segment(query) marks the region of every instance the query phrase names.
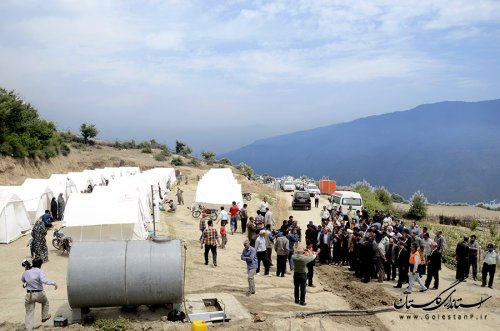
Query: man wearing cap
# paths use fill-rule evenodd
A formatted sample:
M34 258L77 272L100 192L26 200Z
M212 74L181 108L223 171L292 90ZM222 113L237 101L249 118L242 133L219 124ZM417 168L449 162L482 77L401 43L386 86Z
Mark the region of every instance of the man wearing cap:
M496 269L496 264L500 259L499 254L495 251L492 243L489 243L485 252L483 256L482 281L482 287L486 287L486 281L488 273L490 278L489 277L488 287L493 290L493 282Z

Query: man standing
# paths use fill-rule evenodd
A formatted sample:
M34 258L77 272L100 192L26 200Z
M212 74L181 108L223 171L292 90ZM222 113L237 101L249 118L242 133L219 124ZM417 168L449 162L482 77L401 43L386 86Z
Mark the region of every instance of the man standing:
M269 273L270 265L269 267L269 262L267 256L267 250L266 246L265 235L266 231L265 230L261 230L255 242L255 247L257 254L257 269L256 273L259 274L260 272L260 266L261 262L263 263L265 271L265 276L271 276Z
M491 277L489 278L488 287L493 290L493 284L494 276L496 268L496 264L500 259L499 254L495 251L492 243L487 244L487 251L484 253L483 260L484 261L482 271L482 287L486 287L487 273Z
M247 204L244 204L242 208L239 211L239 213L241 221L242 233L244 233L246 232L248 216L247 209Z
M183 195L183 191L178 186L176 196L178 201L178 205L184 205Z
M320 195L319 193L315 193L314 197L315 203L315 207L317 208L319 207Z
M273 220L273 215L269 208L270 207L266 207L266 212L264 216L264 221L266 229L268 224L270 227L274 227L275 223L274 218Z
M385 247L381 239L382 238L378 236L376 239L377 245L376 251L378 275L378 283L382 283L384 279L384 265L386 261L385 252Z
M313 283L315 261L315 260L314 258L314 260L308 263L307 264L307 276L308 284L306 284L310 287L316 287ZM307 247L304 253L304 255L308 256L312 256L316 257L319 252L320 254L320 250L319 248L316 252L313 250L313 246L312 242L306 242Z
M273 234L271 230L271 225L267 224L266 226L265 235L266 248L266 252L268 259L268 261L270 266L273 266L272 259L272 252L273 248L274 240Z
M398 268L398 282L396 286L393 287L398 288L402 288L402 284L408 282L408 268L410 255L403 241L398 242L399 247L399 251L397 257L396 264Z
M442 231L438 231L436 234L434 241L437 243L437 249L442 255L445 245L445 239L442 234Z
M249 288L246 295L255 294L255 287L254 278L256 271L258 262L257 261L256 250L250 244L250 240L244 240L244 248L241 255L241 260L245 261L247 265L247 269L248 279Z
M473 280L476 281L477 279L477 268L478 256L480 248L479 244L476 240L476 235L472 234L474 235L471 235L468 243L469 255L468 259L468 263L465 274L466 279L467 278L469 274L470 269L471 265L472 267Z
M266 208L270 207L269 206L267 202L267 199L268 198L264 197L260 204L259 209L260 213L264 218L266 213Z
M326 226L328 223L330 219L330 212L327 210L326 205L325 205L320 213L321 223L322 226Z
M289 250L289 242L287 238L283 233L279 232L275 243L274 246L276 252L277 258L277 267L276 276L284 277L286 270L286 263Z
M463 240L463 241L458 243L456 249L456 259L457 263L456 276L456 280L461 280L459 281L465 280L468 265L469 251L468 240L469 238L465 236Z
M294 266L294 295L295 303L304 306L306 305L305 298L306 294L307 276L307 264L317 258L313 255L302 255L297 249L297 253L292 257ZM309 254L306 250L305 253Z
M56 290L58 288L55 282L46 277L44 273L41 269L43 262L41 258L35 258L33 261L33 265L31 269L27 270L22 274L21 281L26 284L25 309L26 309L25 324L26 330L31 331L33 330L35 307L36 303L42 303L42 323L47 321L52 317L49 313L49 302L43 289L43 284L49 285L53 285Z
M398 245L394 244L394 239L390 237L389 242L389 243L386 248L385 253L386 260L385 265L385 270L387 277L387 281L391 280L395 280L396 274L396 266L397 246Z
M434 242L432 244L432 251L428 258L427 273L427 277L425 283L425 285L428 289L433 278L434 278L434 287L431 289L437 290L439 285L439 272L441 269L441 260L442 256L438 249L437 250L438 244Z
M230 213L230 222L231 234L233 235L235 231L236 233L237 227L237 216L239 211L239 207L237 205L235 201L233 201L229 211Z
M205 265L208 265L208 256L210 250L213 256L213 264L216 268L217 264L217 245L220 245L219 236L217 230L213 226L213 222L214 221L210 220L207 222L208 226L204 231L201 248L203 248L203 243L205 246L205 251L204 255L205 259Z
M221 223L221 225L224 224L224 225L228 223L229 216L227 212L224 208L225 207L221 206L220 209L221 210L219 214L220 219Z

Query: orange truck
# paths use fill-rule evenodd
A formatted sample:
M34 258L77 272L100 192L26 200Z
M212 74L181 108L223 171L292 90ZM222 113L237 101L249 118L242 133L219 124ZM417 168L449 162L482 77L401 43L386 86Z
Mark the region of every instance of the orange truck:
M334 180L319 180L319 187L321 194L327 194L329 195L336 191L336 181Z

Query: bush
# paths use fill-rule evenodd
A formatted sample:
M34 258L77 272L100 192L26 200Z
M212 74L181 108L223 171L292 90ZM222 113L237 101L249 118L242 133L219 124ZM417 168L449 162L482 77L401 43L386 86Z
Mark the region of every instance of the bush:
M374 191L374 193L377 199L378 200L385 206L390 206L392 202L392 200L388 191L383 187L377 187Z
M177 166L183 166L184 164L183 160L179 157L174 157L171 162L172 165Z
M69 146L65 144L61 144L60 149L61 153L63 156L67 156L69 155L71 150L70 150Z
M115 320L109 319L99 319L94 322L93 327L95 329L101 331L126 331L130 326L130 322L126 319L119 317L119 318Z
M155 160L158 161L163 162L161 161L166 161L168 156L165 152L161 151L163 152L160 152L154 156Z
M393 202L400 203L404 203L404 198L401 196L395 193L392 193L391 195L391 199Z
M410 201L411 205L409 210L407 214L407 218L411 219L418 220L425 218L427 215L427 205L426 207L427 200L424 195L424 194L419 191L417 191L412 196Z
M479 225L479 221L476 219L474 219L470 222L469 227L471 230L472 231L476 231L476 229L477 229Z
M143 150L140 152L145 153L149 153L149 154L153 153L153 152L150 146L147 146L141 149Z
M188 165L195 167L199 167L200 165L200 163L198 159L194 158L192 158L188 163Z
M220 160L218 160L218 163L224 165L232 165L232 162L227 158L223 158Z

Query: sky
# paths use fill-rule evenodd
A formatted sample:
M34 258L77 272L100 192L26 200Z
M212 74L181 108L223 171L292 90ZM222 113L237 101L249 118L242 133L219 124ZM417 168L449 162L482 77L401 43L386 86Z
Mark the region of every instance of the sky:
M480 101L500 98L500 0L365 0L291 0L287 1L159 0L128 1L94 0L0 0L0 87L13 90L37 108L41 117L55 122L59 130L70 130L77 134L81 123L93 123L100 131L98 138L109 140L157 140L174 148L176 139L184 141L197 153L202 150L227 152L262 138L348 121L367 116L410 109L420 104L444 101Z

